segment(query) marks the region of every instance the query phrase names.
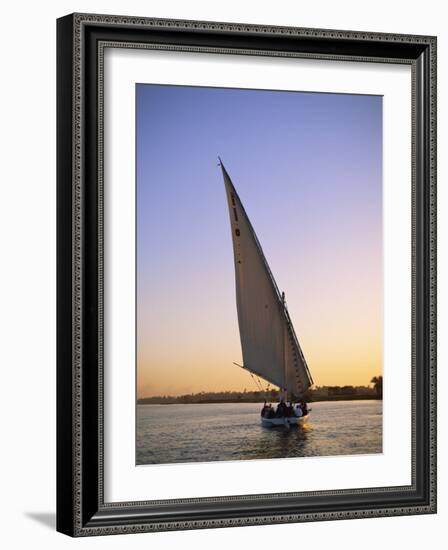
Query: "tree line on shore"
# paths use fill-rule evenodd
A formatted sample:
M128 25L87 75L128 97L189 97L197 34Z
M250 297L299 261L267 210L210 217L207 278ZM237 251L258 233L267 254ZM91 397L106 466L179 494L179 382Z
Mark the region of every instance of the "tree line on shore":
M176 396L166 395L146 397L138 399L137 404L187 404L210 403L245 403L270 401L273 402L278 401L279 395L279 389L268 388L265 390L249 391L245 389L241 391L202 392L187 394ZM350 385L340 386L317 386L309 390L302 398L308 402L342 400L382 399L382 376L374 376L371 381L371 386L354 386Z

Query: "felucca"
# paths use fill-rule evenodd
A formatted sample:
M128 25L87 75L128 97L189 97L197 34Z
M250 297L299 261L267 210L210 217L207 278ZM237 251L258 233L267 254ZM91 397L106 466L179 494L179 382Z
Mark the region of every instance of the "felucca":
M276 408L266 402L261 412L261 423L267 427L295 425L303 422L308 417L309 411L307 405L303 401L304 394L313 383L311 375L297 338L286 304L284 292L280 293L259 241L229 175L219 158L227 196L234 255L237 311L243 360L243 368L280 388L280 401Z

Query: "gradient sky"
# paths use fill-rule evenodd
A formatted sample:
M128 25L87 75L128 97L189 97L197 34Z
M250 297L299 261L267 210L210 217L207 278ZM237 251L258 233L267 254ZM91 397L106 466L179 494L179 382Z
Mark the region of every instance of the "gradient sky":
M316 385L365 385L382 370L382 97L376 96L207 88L138 84L136 91L137 153L137 397L207 391L257 389L249 374L231 363L242 361L236 308L233 253L224 185L217 157L221 156L255 229L280 290L285 290L289 312Z

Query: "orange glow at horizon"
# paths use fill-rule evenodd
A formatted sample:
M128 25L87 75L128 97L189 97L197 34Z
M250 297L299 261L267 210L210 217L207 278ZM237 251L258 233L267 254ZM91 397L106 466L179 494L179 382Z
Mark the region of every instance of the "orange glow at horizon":
M303 275L300 284L294 280L294 258L282 265L282 273L285 284L288 307L298 337L316 386L330 385L368 385L372 377L382 374L382 361L383 345L381 255L370 248L365 257L343 258L343 265L326 266L322 257ZM233 362L242 363L234 290L234 278L218 289L203 290L216 304L216 318L210 318L210 302L193 294L179 299L176 315L171 316L169 311L158 320L151 317L151 307L141 311L139 328L146 331L139 338L137 398L159 395L176 395L201 392L257 390L257 386L248 372L235 366ZM157 340L151 337L151 325L157 333ZM292 275L288 283L288 266ZM376 258L378 264L371 269ZM262 380L262 387L268 384Z

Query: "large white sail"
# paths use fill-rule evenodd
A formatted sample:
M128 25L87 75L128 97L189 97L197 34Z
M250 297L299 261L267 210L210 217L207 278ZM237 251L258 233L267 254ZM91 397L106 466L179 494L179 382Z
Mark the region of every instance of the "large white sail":
M300 398L313 382L299 344L285 304L264 255L256 235L228 173L221 162L228 203L234 253L237 307L244 368Z

